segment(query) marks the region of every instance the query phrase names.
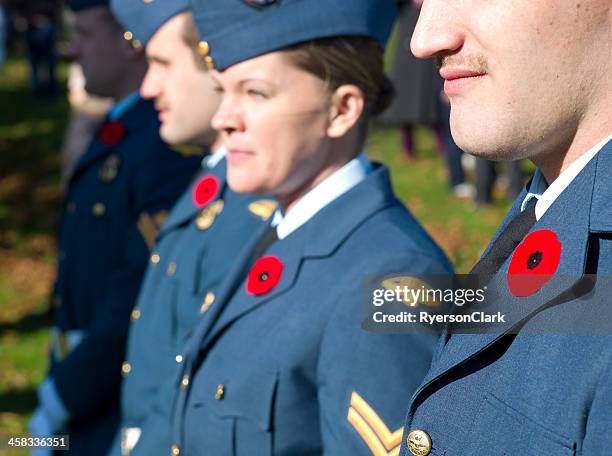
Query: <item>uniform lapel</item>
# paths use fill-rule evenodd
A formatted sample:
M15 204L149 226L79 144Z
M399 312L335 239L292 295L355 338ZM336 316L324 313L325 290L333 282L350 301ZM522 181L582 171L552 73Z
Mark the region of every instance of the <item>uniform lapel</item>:
M172 230L186 221L194 218L196 214L204 208L196 206L193 201L192 191L196 182L207 175L213 175L219 179L220 187L218 199L223 199L226 189L226 160L222 159L214 168L200 170L190 185L173 208L168 218L160 230L159 237Z
M277 286L267 294L259 296L250 295L245 291L244 283L248 270L249 252L253 251L259 239L265 231L265 226L255 235L253 240L243 253L241 262L234 268L222 288L215 303L215 312L205 318L206 322L202 321L194 341L199 347L199 351L205 351L209 343L215 340L216 336L235 321L256 308L278 297L292 288L298 277L302 261L307 258L329 256L350 233L374 213L393 204L399 204L392 193L387 168L380 166L362 182L348 192L329 204L304 225L284 239L272 245L267 255L276 255L283 264L283 273ZM322 231L327 234L321 236Z
M584 273L588 243L592 198L596 180L597 157L591 161L530 231L549 229L555 232L562 245L562 252L559 266L553 278L536 293L527 297L516 297L511 294L507 286L507 273L510 260L509 257L489 284L489 288L495 291L487 306L487 312L498 310L506 315L507 325L499 327L497 333L487 334L479 334L451 337L434 365L413 397L416 398L426 387L448 371L477 355L500 339L503 335L520 330L520 325L547 307L571 299L571 289L580 279Z
M90 145L85 153L79 160L76 165L71 181L75 179L81 172L89 167L89 165L114 152L118 146L120 146L125 139L135 134L140 130L142 126L153 122L158 125L156 118L157 114L151 101L139 99L119 120L126 129L126 138L123 138L117 145L109 146L102 144L99 138L100 128L96 133ZM155 134L159 134L156 130Z

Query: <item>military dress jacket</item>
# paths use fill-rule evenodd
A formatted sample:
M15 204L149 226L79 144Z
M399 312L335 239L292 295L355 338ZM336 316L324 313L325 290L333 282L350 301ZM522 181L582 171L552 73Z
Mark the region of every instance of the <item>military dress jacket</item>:
M149 242L154 238L156 228L186 187L198 168L201 157L185 157L170 149L159 137L159 122L152 102L140 99L116 121L102 127L77 165L70 181L61 216L58 271L54 294L57 307L57 320L50 373L60 398L70 414L69 430L71 451L75 454L106 454L118 423L120 368L124 357L130 313L134 305L149 256Z
M121 428L139 428L138 442L131 451L131 455L167 455L170 444L170 412L174 395L174 380L178 365L182 362L181 351L187 336L193 326L214 304L217 289L247 241L272 213L277 204L273 199L236 194L226 184L226 160L222 160L211 169L203 168L176 205L159 234L132 318L128 340L125 375L121 391ZM213 198L203 207L194 203L194 193L200 185L212 177L218 187ZM117 444L112 454L120 455Z
M199 322L187 344L181 371L177 379L177 396L174 407L172 455L288 455L317 454L344 455L395 454L399 451L404 411L397 409L397 402L410 396L428 369L437 335L391 335L368 333L361 329L364 279L370 274L403 272L420 273L446 273L452 269L442 252L392 193L387 167L379 166L361 182L334 200L288 236L274 243L254 266L273 258L283 266L276 285L264 293L246 289L246 277L257 242L251 244L219 290L217 301L209 316Z
M549 229L557 235L562 247L558 268L551 280L536 293L524 297L516 296L507 288L498 294L499 308L513 317L508 323L518 322L518 326L493 334L452 334L435 358L430 371L413 397L409 408L401 455L409 455L566 456L579 455L600 456L612 454L612 338L610 334L610 277L612 266L612 143L608 143L587 165L531 229L531 233ZM583 289L587 274L597 274L602 282L592 290ZM493 278L503 285L508 277L510 257ZM519 211L527 192L523 191L501 228ZM601 318L602 327L591 324L598 314ZM546 254L546 245L536 247Z

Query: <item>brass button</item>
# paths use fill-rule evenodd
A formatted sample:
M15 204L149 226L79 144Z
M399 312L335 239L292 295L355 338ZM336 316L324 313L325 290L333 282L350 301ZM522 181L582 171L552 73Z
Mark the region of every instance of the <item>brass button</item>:
M176 362L180 364L183 360L183 356L181 354L177 354L175 358Z
M127 362L123 362L121 367L121 371L124 376L129 374L131 370L131 365Z
M180 455L180 451L179 447L175 444L174 443L171 447L171 455L174 456L178 456Z
M124 39L127 41L129 41L133 39L133 35L132 32L128 31L125 31L123 35Z
M167 268L167 275L169 276L173 276L176 272L176 270L177 266L175 262L170 262Z
M203 56L208 56L210 51L210 47L208 42L206 41L201 41L198 43L198 47L199 53Z
M95 216L99 217L105 214L106 210L106 208L104 204L99 202L97 203L95 203L92 208L92 212Z
M69 202L66 207L68 213L74 213L76 210L76 203L72 202Z
M160 255L156 252L152 254L150 259L151 263L156 264L158 264L159 263L161 259Z
M131 313L131 320L134 321L139 319L141 315L141 313L139 309L138 308L134 308Z
M211 56L207 56L204 58L205 64L206 64L208 69L211 70L215 68L215 66L213 58Z
M184 375L181 381L181 387L182 389L186 389L188 386L190 381L188 375Z
M213 303L215 299L215 294L212 292L208 292L205 296L204 300L200 308L200 313L202 314L206 312Z
M215 395L215 399L218 401L222 400L224 396L225 392L225 387L223 384L219 384L216 389Z
M413 455L418 456L426 456L430 454L432 447L432 442L430 437L425 431L418 429L410 431L407 437L407 444L408 448Z
M142 45L141 41L135 39L130 43L132 43L132 47L135 49L139 49L143 46Z

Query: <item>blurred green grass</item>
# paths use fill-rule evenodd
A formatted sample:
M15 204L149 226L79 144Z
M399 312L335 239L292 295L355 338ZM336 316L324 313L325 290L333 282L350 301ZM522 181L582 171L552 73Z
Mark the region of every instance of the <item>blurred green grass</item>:
M35 387L44 375L47 365L48 336L47 328L51 320L48 302L54 275L56 224L59 205L60 150L69 110L65 95L54 98L38 98L28 92L28 75L26 63L21 59L8 60L0 79L0 436L26 433L27 421L36 404ZM386 163L391 166L393 183L397 193L443 247L459 271L467 272L491 237L509 205L497 194L491 207L477 209L472 202L455 198L448 190L445 163L435 151L433 138L427 128L417 129L416 139L418 151L417 159L409 159L402 153L398 131L374 124L367 148L372 158ZM62 67L61 76L65 80L66 68ZM2 454L26 454L15 452Z

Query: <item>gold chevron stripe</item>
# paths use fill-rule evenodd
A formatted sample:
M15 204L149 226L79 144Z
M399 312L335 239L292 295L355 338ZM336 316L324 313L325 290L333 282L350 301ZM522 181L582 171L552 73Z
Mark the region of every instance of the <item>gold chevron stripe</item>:
M365 420L354 408L350 407L348 413L347 419L353 426L365 442L374 456L398 456L400 449L399 443L395 448L393 448L388 451L376 434L368 425Z
M374 410L357 392L353 392L351 398L351 406L364 418L366 422L374 431L385 447L389 450L401 444L401 442L403 431L403 427L401 427L392 433L380 417Z
M380 417L368 403L357 392L353 392L351 396L351 402L348 413L347 419L363 439L372 452L373 456L398 456L399 454L403 431L403 426L392 433Z

